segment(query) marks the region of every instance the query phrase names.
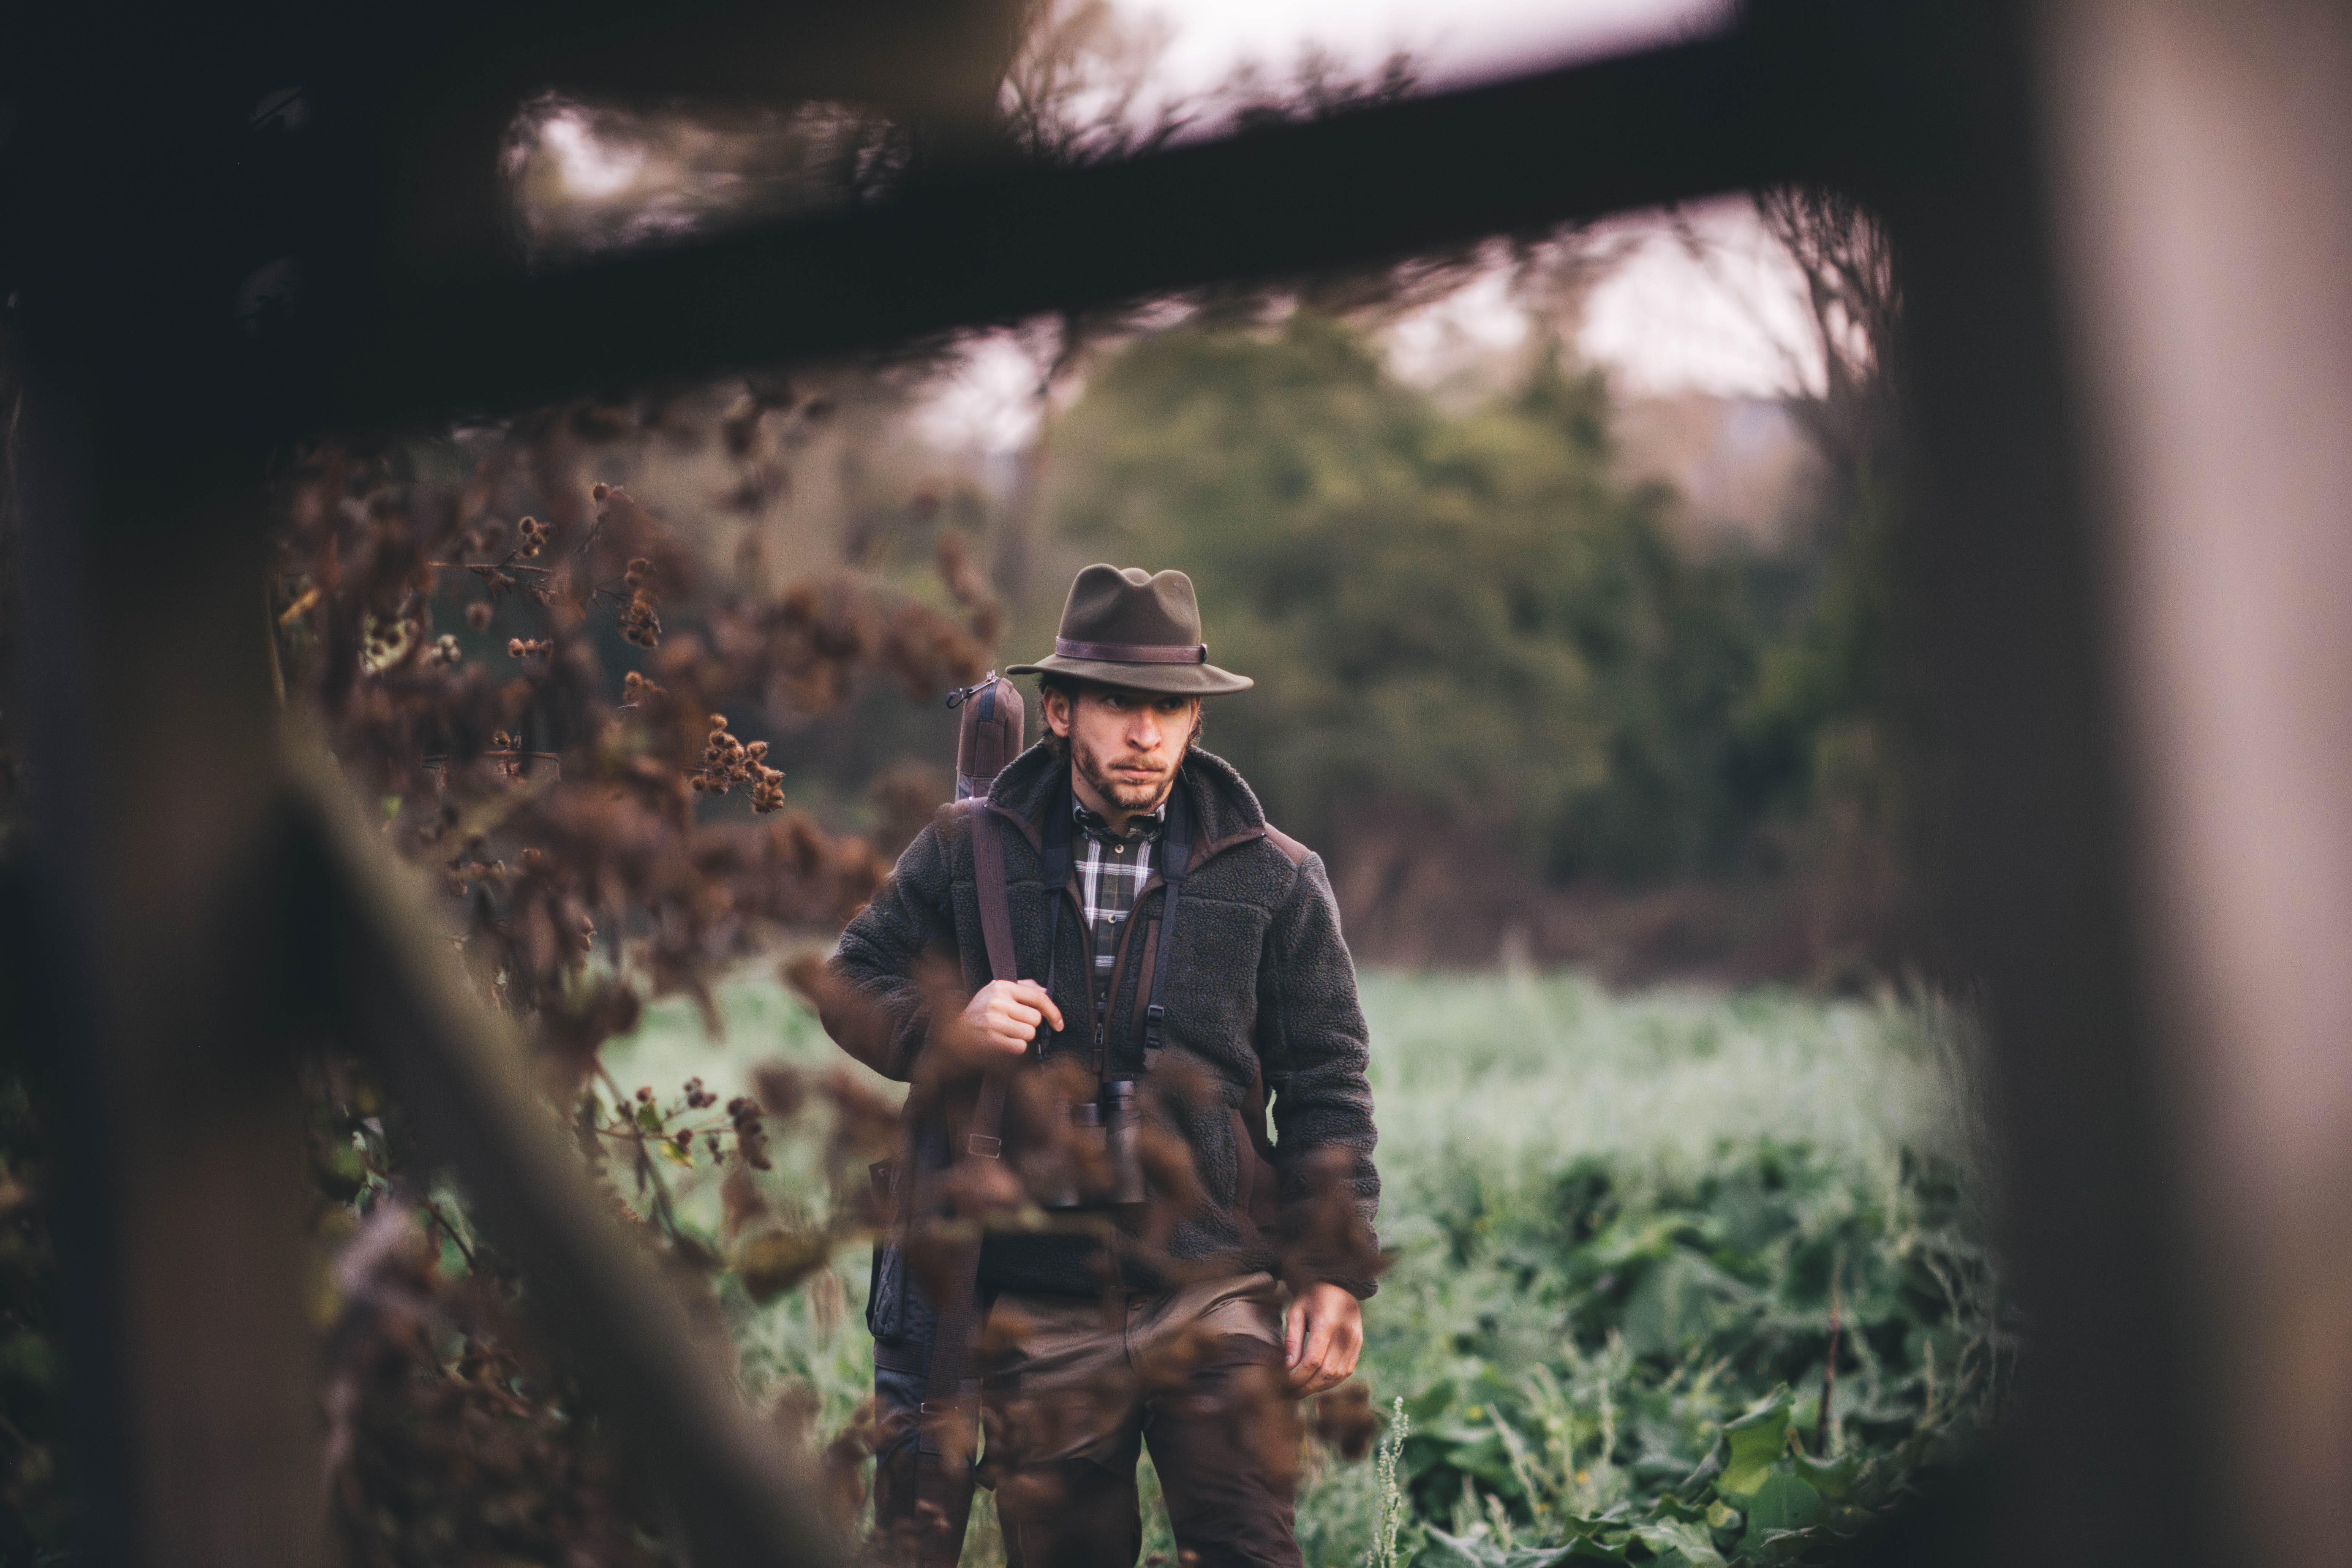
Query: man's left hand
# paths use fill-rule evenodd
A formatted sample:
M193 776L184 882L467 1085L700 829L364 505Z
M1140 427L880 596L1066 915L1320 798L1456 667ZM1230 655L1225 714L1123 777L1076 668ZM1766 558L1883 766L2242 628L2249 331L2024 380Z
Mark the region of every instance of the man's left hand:
M1288 1382L1294 1395L1312 1395L1344 1381L1354 1373L1363 1343L1361 1303L1339 1285L1324 1282L1311 1285L1294 1299L1286 1318L1286 1350Z

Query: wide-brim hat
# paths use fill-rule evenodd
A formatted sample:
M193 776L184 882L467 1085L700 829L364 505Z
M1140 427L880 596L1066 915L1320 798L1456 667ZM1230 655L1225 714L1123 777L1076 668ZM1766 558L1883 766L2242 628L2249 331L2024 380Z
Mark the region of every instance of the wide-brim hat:
M1034 663L1011 667L1008 675L1052 673L1122 688L1188 696L1226 694L1249 689L1254 681L1210 664L1192 583L1184 573L1171 570L1154 574L1097 563L1080 571L1070 588L1053 653Z

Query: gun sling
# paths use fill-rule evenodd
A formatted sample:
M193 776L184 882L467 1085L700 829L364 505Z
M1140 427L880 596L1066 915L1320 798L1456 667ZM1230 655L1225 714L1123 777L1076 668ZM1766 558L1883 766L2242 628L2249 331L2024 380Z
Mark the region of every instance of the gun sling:
M943 1247L936 1325L919 1421L915 1484L917 1568L952 1568L959 1556L973 1485L972 1464L979 1435L978 1384L972 1363L979 1326L978 1273L982 1237L976 1226L968 1237L957 1237ZM981 927L993 979L1017 979L1001 826L978 799L970 811ZM992 1069L983 1076L958 1155L959 1159L999 1159L1009 1069Z

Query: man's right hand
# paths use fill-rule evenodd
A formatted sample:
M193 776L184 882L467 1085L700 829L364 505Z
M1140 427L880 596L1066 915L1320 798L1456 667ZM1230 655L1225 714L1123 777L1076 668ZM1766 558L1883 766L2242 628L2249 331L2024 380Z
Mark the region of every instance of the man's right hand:
M1058 1032L1064 1026L1063 1015L1042 985L1031 980L1005 981L992 981L975 993L957 1021L958 1026L944 1032L940 1042L952 1060L965 1068L981 1068L1004 1065L1026 1054L1041 1023L1048 1023Z

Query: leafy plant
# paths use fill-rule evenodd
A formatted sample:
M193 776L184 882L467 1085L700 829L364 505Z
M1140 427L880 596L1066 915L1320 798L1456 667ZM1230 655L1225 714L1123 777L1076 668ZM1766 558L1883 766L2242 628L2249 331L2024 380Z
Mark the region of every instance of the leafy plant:
M1571 1562L1757 1563L1814 1560L1952 1458L2002 1409L2015 1372L2017 1342L1979 1228L1982 1181L1971 1142L1969 1018L1931 996L1836 1004L1783 993L1613 994L1573 975L1536 979L1365 973L1385 1193L1381 1229L1396 1260L1367 1310L1368 1345L1358 1382L1386 1423L1366 1462L1349 1462L1335 1422L1308 1454L1297 1533L1313 1567ZM759 1304L730 1282L719 1293L750 1389L805 1403L821 1441L853 1429L871 1372L869 1342L835 1326L863 1302L863 1258L842 1258L831 1270L842 1310L820 1311L815 1288ZM749 1077L764 1059L814 1069L839 1057L804 1007L770 981L741 979L719 994L730 1032L712 1043L682 1000L660 1005L612 1056L615 1071L640 1079ZM717 1235L724 1204L708 1176L680 1190L679 1223ZM1147 1519L1145 1555L1176 1553L1163 1516ZM1839 1378L1822 1419L1834 1304ZM999 1561L976 1536L967 1562Z

